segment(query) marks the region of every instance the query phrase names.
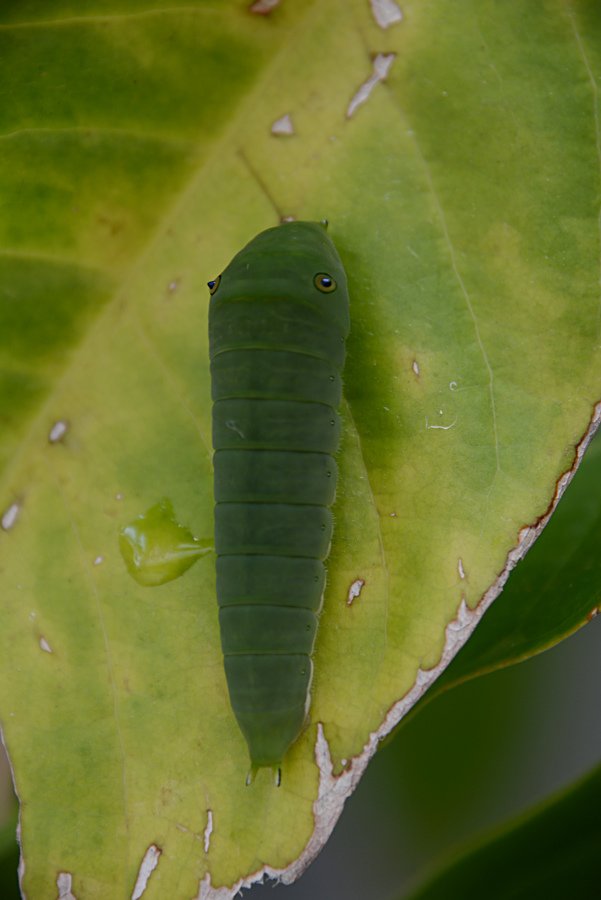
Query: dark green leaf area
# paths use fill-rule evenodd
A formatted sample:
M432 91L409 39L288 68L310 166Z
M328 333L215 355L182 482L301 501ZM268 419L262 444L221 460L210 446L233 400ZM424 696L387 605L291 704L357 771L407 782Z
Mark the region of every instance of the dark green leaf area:
M585 624L595 612L601 600L601 510L598 499L598 486L601 482L601 438L597 438L586 453L581 466L543 533L510 577L508 583L466 645L436 683L435 692L481 673L518 662L557 643Z
M45 396L47 387L45 380L34 373L18 370L14 371L2 369L0 364L0 429L3 434L3 440L0 452L0 472L15 451L21 427L28 420L32 412Z
M17 257L0 258L0 363L10 361L15 364L37 367L62 354L84 330L90 316L97 312L108 298L110 284L96 274L67 264Z
M515 822L499 835L461 858L440 874L425 887L411 895L411 900L433 900L453 898L468 900L485 897L489 900L531 900L538 897L548 900L564 900L569 897L586 900L598 897L601 880L601 819L599 812L601 801L601 766L570 790L536 812Z
M71 349L110 297L110 281L98 273L68 264L24 256L0 256L0 426L4 439L0 455L0 472L16 450L16 444L32 415L47 396L53 385L53 379L61 370Z
M0 242L7 251L47 256L51 254L82 264L111 269L130 261L157 222L157 217L172 200L195 157L189 143L97 129L91 128L64 130L49 128L26 130L11 134L0 144Z
M3 102L0 108L0 131L34 128L103 127L189 138L213 133L217 123L227 121L240 92L244 93L263 60L263 49L269 50L265 29L251 29L251 16L232 17L227 5L174 10L164 9L148 10L146 15L104 15L101 4L94 15L52 20L42 28L25 22L19 27L7 27L0 32L0 81L3 85Z

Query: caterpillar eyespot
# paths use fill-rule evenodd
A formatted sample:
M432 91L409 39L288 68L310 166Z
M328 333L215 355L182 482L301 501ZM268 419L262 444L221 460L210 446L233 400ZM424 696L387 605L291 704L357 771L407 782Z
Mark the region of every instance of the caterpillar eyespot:
M306 723L313 666L312 656L325 583L325 565L333 532L332 507L338 473L334 457L340 442L341 377L350 322L346 276L337 252L322 223L293 221L263 231L235 256L219 278L208 284L212 294L209 310L209 335L213 413L216 579L222 649L231 705L250 752L251 773L264 766L279 772L282 760ZM314 290L334 294L326 305Z
M206 283L209 288L210 294L214 295L218 288L221 280L221 274L214 279Z
M337 284L330 274L323 273L318 273L313 279L315 287L323 293L330 293L336 290Z

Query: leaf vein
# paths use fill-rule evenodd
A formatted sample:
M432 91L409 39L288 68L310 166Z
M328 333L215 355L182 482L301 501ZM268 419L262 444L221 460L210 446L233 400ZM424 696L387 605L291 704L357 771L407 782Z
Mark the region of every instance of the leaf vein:
M437 211L444 239L450 258L452 271L471 318L477 343L484 363L488 378L488 391L489 395L496 464L496 475L501 471L498 429L493 369L481 335L480 328L471 297L461 274L454 245L451 238L446 218L440 197L434 185L432 174L415 134L413 138L418 156L422 164L427 182Z
M378 539L383 569L385 574L386 584L384 619L383 635L384 641L384 653L386 649L388 640L388 624L390 600L390 575L382 531L381 520L374 493L370 478L370 474L364 456L361 437L358 429L349 403L343 400L347 416L351 423L356 436L360 456L365 475L365 482L369 491L370 498L376 517L378 533Z
M192 149L198 146L196 141L184 138L172 137L166 134L91 124L89 125L67 126L35 126L15 129L11 131L0 134L0 141L6 141L29 135L67 136L80 134L85 137L90 137L98 135L152 142L173 146L179 145L183 148L187 147Z
M203 448L210 461L213 457L209 444L206 440L196 416L186 401L180 389L180 380L166 360L162 357L152 338L135 317L131 315L130 320L143 345L159 367L165 378L167 384L176 401L192 421Z
M0 31L7 31L70 26L81 24L99 24L164 16L179 15L183 13L203 15L213 14L220 9L217 3L210 6L206 5L201 8L195 6L185 5L166 8L159 7L136 12L114 13L104 15L70 16L54 19L46 19L18 22L0 23Z

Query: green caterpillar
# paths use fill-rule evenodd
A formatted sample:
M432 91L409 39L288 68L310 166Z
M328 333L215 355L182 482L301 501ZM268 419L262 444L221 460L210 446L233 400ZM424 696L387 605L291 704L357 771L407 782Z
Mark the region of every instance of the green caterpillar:
M334 458L340 438L341 375L350 323L346 276L337 252L322 223L292 222L265 230L244 247L216 280L210 281L209 333L213 411L216 576L222 648L231 705L249 748L251 767L247 784L261 766L275 769L279 784L281 760L304 726L309 708L313 650L326 577L324 563L329 553L333 527L331 511L338 473Z

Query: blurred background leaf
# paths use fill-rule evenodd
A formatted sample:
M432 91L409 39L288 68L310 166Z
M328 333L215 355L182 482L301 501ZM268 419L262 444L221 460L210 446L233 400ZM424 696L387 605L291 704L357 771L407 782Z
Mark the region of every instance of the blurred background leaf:
M593 899L598 896L601 873L601 819L599 812L601 797L601 768L596 768L590 775L558 796L506 826L450 865L423 888L409 895L412 900L435 900L439 898L481 898L484 891L489 898L531 898L535 896L562 899L568 897Z
M19 849L17 841L17 809L15 801L10 790L9 770L1 753L0 761L0 895L7 900L18 900L21 896L19 888L17 873L19 858Z

